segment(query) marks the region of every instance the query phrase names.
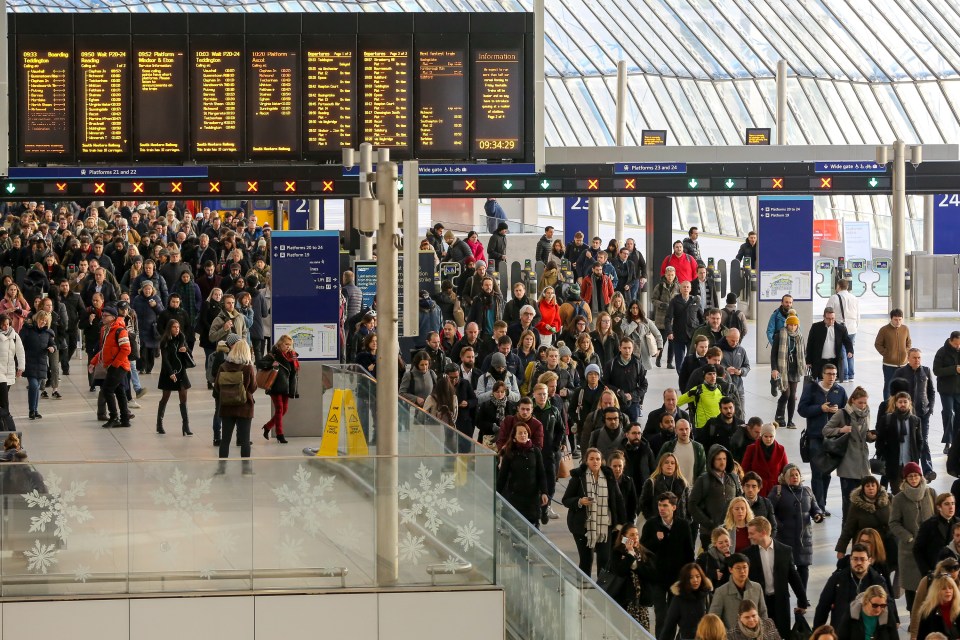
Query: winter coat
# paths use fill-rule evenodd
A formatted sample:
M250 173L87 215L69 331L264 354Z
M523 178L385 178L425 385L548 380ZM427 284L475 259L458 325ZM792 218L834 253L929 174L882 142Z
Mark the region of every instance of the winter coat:
M479 240L473 240L469 239L465 241L470 249L475 261L482 261L486 264L487 260L485 250L482 244Z
M880 417L876 429L877 434L876 447L877 456L884 460L887 477L899 480L902 476L901 471L902 467L900 450L902 441L908 442L908 451L909 461L919 463L921 454L923 450L923 441L920 418L909 412L906 417L907 434L903 439L900 434L900 421L898 411L886 413Z
M785 327L787 313L781 305L772 313L767 325L766 334L768 341L772 344L775 336Z
M272 386L266 393L271 396L282 395L291 398L299 398L298 379L299 373L296 366L284 356L280 350L275 346L265 359L257 363L257 368L266 369L271 367L275 362L278 366L278 373ZM295 362L298 356L294 350L293 355Z
M211 341L209 334L210 327L214 319L219 315L223 308L222 303L211 300L205 300L202 305L198 319L197 331L199 335L199 345L205 349L215 349L217 345L217 341Z
M902 378L908 381L909 385L908 391L912 398L914 414L921 417L928 417L933 413L936 396L931 369L922 365L914 370L909 364L897 369L893 374L893 378Z
M617 393L621 407L626 407L633 403L643 404L644 398L648 388L648 383L645 370L639 358L633 355L627 363L623 363L619 354L605 364L603 368L603 383L610 389ZM626 394L630 394L632 399L626 400Z
M710 579L714 586L718 588L727 583L729 579L729 569L726 565L726 557L715 546L711 545L696 558L696 562ZM713 598L716 598L716 591Z
M179 347L186 347L186 341L183 331L176 337L170 336L166 343L161 345L161 368L158 383L159 390L169 390L173 391L192 388L187 374L186 361L186 354L179 352ZM170 375L176 375L176 381L170 379Z
M5 383L10 386L15 385L17 377L17 369L21 369L25 366L26 358L22 338L10 327L7 332L0 332L0 383Z
M776 539L792 548L794 563L798 566L809 566L813 564L813 540L812 517L823 513L815 499L811 488L807 486L792 487L786 484L777 484L767 496L773 508L773 513L777 526Z
M433 387L437 379L437 373L429 368L425 374L416 369L410 369L404 373L400 383L399 391L399 395L414 404L417 404L417 399L425 400L432 393Z
M649 583L655 572L653 560L650 556L642 560L636 556L613 549L607 569L616 575L625 578L623 585L619 591L610 594L613 599L625 609L635 603L641 606L648 606L652 598L646 593L647 589L645 585ZM633 580L634 574L638 577L642 592L638 593Z
M567 523L568 529L575 538L584 538L587 534L588 509L579 504L580 499L587 496L586 474L590 472L585 462L580 467L573 469L562 499L562 504L568 509L567 516ZM625 504L612 470L604 464L600 469L606 480L611 529L626 522Z
M538 241L535 251L535 258L536 262L541 262L545 264L549 261L553 243L553 240L544 234Z
M225 339L228 334L233 333L243 340L247 340L248 336L247 325L242 313L235 308L231 315L224 307L217 316L212 320L208 334L209 340L214 343ZM231 329L227 330L224 326L227 321L232 321Z
M641 544L651 552L656 570L656 574L650 581L665 588L673 583L681 568L686 564L694 560L694 553L693 542L690 527L685 520L675 517L670 528L666 527L660 517L657 515L644 522L641 533ZM658 534L663 534L662 539L658 538Z
M439 307L432 298L421 298L419 302L419 339L425 342L428 335L432 332L440 332L442 328L442 314Z
M849 605L849 613L843 617L842 622L838 625L834 623L839 638L843 639L858 640L867 636L862 618L862 600L858 598ZM881 613L874 634L870 640L897 640L899 636L896 622L892 619L889 608ZM939 616L939 611L934 612Z
M922 522L914 539L913 556L920 574L925 575L933 570L940 558L940 552L942 548L952 541L951 529L954 524L960 521L960 517L955 516L948 521L944 519L938 514Z
M735 628L739 617L739 609L741 602L745 599L752 600L757 606L761 619L767 619L768 613L762 587L758 583L748 580L746 584L742 595L734 583L730 581L716 589L711 602L709 612L718 616L723 620L725 627L730 629Z
M23 367L23 377L45 381L48 373L48 347L55 347L55 334L48 326L40 330L33 322L26 322L20 332L20 338L23 344L25 359Z
M160 296L156 292L152 297L148 299L141 294L133 298L131 306L137 314L140 323L141 333L140 337L142 346L149 349L157 349L159 345L159 340L161 331L157 323L160 314L165 308ZM150 299L156 302L155 306L149 305Z
M502 456L497 475L496 487L498 492L529 521L535 523L539 521L540 513L540 496L547 493L546 477L541 450L534 446L526 450L515 447L512 452Z
M960 364L960 349L955 349L947 339L941 348L937 351L933 360L932 370L937 379L936 386L938 392L944 395L960 395L960 373L957 369Z
M649 476L643 483L639 500L639 508L645 520L650 520L658 517L657 497L668 490L678 496L678 507L675 513L676 518L689 521L687 505L689 497L689 485L682 479L675 475L668 477L661 474L654 478Z
M718 445L713 445L707 454L705 472L696 478L691 489L689 507L694 523L700 526L702 531L709 532L723 524L726 514L728 502L735 497L743 494L738 476L734 472L734 460L728 450ZM727 461L726 470L722 479L713 470L713 461L719 453L726 453Z
M678 398L678 405L694 404L695 410L691 412L694 418L694 428L698 429L704 427L710 419L720 415L720 400L726 395L718 384L712 388L705 383L695 388L691 389Z
M707 456L703 447L699 442L691 441L694 452L694 478L688 482L691 486L702 474L707 468ZM675 437L662 445L657 456L658 461L665 453L674 453L678 442Z
M899 493L893 497L890 512L889 531L897 540L899 581L905 590L915 591L924 574L920 572L914 557L915 540L921 524L933 517L936 494L935 490L927 486L925 481L921 480L921 484L916 488L911 488L904 482Z
M807 420L807 438L823 440L823 428L834 414L826 413L822 410L822 406L825 402L841 408L846 406L848 401L846 390L838 384L834 384L830 390L825 391L819 382L811 381L804 386L798 404L798 413Z
M504 260L506 256L507 246L507 240L504 234L497 232L492 234L487 244L486 250L491 262L495 264L491 266L497 266L496 263Z
M695 331L704 321L703 313L695 297L690 296L685 300L679 294L670 301L666 311L665 324L666 333L673 335L673 339L683 344L689 344L692 336Z
M696 260L691 256L684 254L679 257L672 253L663 260L660 270L660 275L663 276L667 267L672 266L675 268L677 281L682 282L691 281L696 279L696 273L698 265Z
M620 325L620 329L623 336L631 338L634 342L634 355L639 356L645 369L649 370L653 368L653 358L657 353L651 352L647 343L646 335L653 335L655 340L657 351L663 350L664 339L655 322L649 319L644 322L637 322L625 318Z
M617 482L624 500L626 522L631 523L635 522L639 513L638 496L635 485L632 478L628 475L624 473ZM608 459L605 455L604 459Z
M762 487L766 488L766 496L776 487L781 473L788 462L785 448L778 442L774 441L773 450L769 459L764 455L762 438L747 447L741 464L744 473L752 471L758 474L762 480Z
M883 488L879 486L877 495L874 501L867 500L863 493L863 486L853 489L850 495L850 503L840 536L834 551L845 553L849 542L855 538L859 531L865 528L874 528L885 540L888 532L891 511L890 494Z
M463 240L455 239L453 244L449 245L447 252L446 261L449 262L463 263L468 258L472 256L472 252L470 247Z
M849 407L844 407L832 416L824 427L823 432L824 437L832 437L839 434L840 430L848 423L852 428L849 434L846 452L837 470L837 477L858 480L870 474L869 457L867 442L873 439L869 434L871 427L869 423L869 414L863 419L859 419L854 415Z
M671 300L679 294L679 280L675 279L672 284L668 284L666 278L661 278L661 281L654 287L651 297L651 301L654 311L654 320L656 325L665 335L670 332L666 324L666 320L667 308Z
M909 329L905 324L895 328L891 323L880 328L875 339L875 349L882 356L883 364L887 366L902 367L907 361L907 354L912 345Z
M600 276L601 282L601 287L598 296L598 301L602 307L601 310L605 309L609 304L614 292L614 287L612 278L604 273ZM593 289L595 285L595 279L592 273L588 273L581 281L581 298L592 308Z
M770 618L774 620L778 629L783 636L789 633L792 621L790 591L794 591L798 607L807 608L809 604L806 594L806 588L794 564L792 548L773 539L774 560L772 569L773 577L773 594L774 604L769 613ZM765 583L766 577L761 558L759 545L752 545L743 551L750 563L749 579L763 586L765 591L772 586Z
M496 435L499 431L500 427L500 422L496 420L497 413L495 403L491 400L487 400L478 404L476 423L479 430L480 437ZM504 417L512 415L516 412L516 404L508 400L504 412Z
M710 607L712 588L712 583L707 579L702 582L700 587L696 592L690 593L681 592L679 582L674 583L670 590L673 596L670 602L658 640L672 640L679 633L679 638L695 638L698 622L707 614Z
M626 461L625 473L633 479L635 491L638 499L645 481L649 478L656 466L656 460L650 445L646 439L642 437L638 445L633 445L627 440L624 444L623 449Z

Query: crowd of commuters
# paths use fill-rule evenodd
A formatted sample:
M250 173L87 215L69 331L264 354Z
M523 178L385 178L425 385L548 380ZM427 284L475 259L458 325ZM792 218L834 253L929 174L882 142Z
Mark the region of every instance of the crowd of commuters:
M936 477L929 460L928 426L939 391L948 449L960 417L960 331L951 334L928 369L896 309L874 343L883 360L884 385L873 413L867 390L855 384L854 348L860 318L858 302L841 280L821 319L804 327L788 295L765 323L771 350L770 392L777 397L777 411L766 419L751 416L742 385L752 366L741 343L749 329L735 293L721 301L700 252L697 228L692 228L653 274L632 238L623 243L578 236L566 247L548 226L535 251L544 268L534 291L517 281L505 293L485 256L507 256L507 225L499 224L485 250L474 231L464 241L438 223L423 243L436 252L436 262L460 262L461 277L443 282L440 294L421 293L421 343L401 381L400 395L468 436L496 449L501 459L496 489L537 528L558 517L551 504L562 503L584 573L595 572L603 588L658 638L788 638L797 616L812 613L813 638L896 638L901 614L910 612L912 638L960 635L960 594L956 593L960 532L953 493L937 494L926 484ZM350 272L344 274L349 358L376 376L376 312L364 308ZM807 594L815 525L831 515L830 508L842 512L842 532L836 543L837 567L821 594ZM655 366L676 369L677 385L657 393L659 406L649 406L647 372ZM798 414L807 424L797 461L776 439L779 428L797 428ZM826 497L833 471L841 480L842 505L828 505ZM750 233L736 258L757 261L757 234ZM562 456L581 461L568 471ZM640 293L649 292L650 309L641 304Z
M188 398L198 381L216 398L211 437L222 458L227 458L234 431L243 457L250 457L250 431L256 390L264 387L273 404L273 416L263 427L263 436L284 443L283 419L290 398L296 398L299 363L290 336L280 336L270 349L263 322L270 312L267 290L270 284L270 226L241 210L224 212L194 211L174 200L159 204L123 202L93 203L85 207L70 202L50 209L42 202L7 203L4 223L0 228L0 264L4 296L0 301L0 417L9 412L9 389L21 378L26 379L29 420L42 420L42 402L60 400L60 376L70 376L72 359L79 348L85 355L89 391L97 394L97 417L103 428L131 428L139 402L152 385L159 393L155 432L165 436L168 400L176 393L182 436L192 436ZM269 388L257 385L257 370L269 372ZM198 337L203 356L193 356Z

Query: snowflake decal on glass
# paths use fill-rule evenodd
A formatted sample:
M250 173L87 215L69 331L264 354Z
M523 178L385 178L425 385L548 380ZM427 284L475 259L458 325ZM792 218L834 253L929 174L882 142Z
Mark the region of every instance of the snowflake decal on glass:
M480 547L481 535L485 532L477 528L472 520L466 526L457 526L457 536L454 540L455 543L460 544L465 552L474 547Z
M93 576L89 567L85 565L80 564L75 567L73 572L75 581L77 582L86 583L88 579L89 579Z
M73 532L73 525L92 520L93 516L87 507L78 505L77 498L85 496L87 482L71 481L69 489L63 489L61 476L50 472L44 482L47 492L41 494L37 489L22 495L29 508L37 508L41 510L40 516L31 516L30 532L45 532L48 524L53 523L55 536L65 543Z
M98 559L109 553L111 547L110 538L110 533L102 529L98 529L92 537L91 551L96 559Z
M281 512L280 518L281 526L294 527L301 523L303 530L311 536L315 536L320 532L324 517L330 517L341 512L335 500L324 500L323 495L332 492L336 478L332 476L318 476L316 484L311 483L312 472L308 471L303 465L299 465L294 477L294 486L290 487L286 484L272 490L281 504L286 504L290 507Z
M360 542L363 538L363 533L355 526L353 522L348 521L337 530L335 540L338 546L344 549L352 551L359 551L362 549Z
M214 543L220 556L226 559L233 553L236 551L238 544L238 538L236 534L228 530L219 532Z
M464 564L462 559L452 555L449 555L445 561L441 565L444 572L451 574L455 574L458 569Z
M181 519L189 523L195 516L206 520L217 514L210 503L203 501L203 497L211 493L212 478L198 479L190 484L188 475L184 473L177 467L165 483L166 486L156 489L151 492L154 504L168 507L165 516L170 520Z
M441 473L439 482L435 483L431 480L434 471L428 469L422 461L415 476L419 482L417 487L412 486L406 480L398 489L400 500L410 500L412 506L400 510L401 518L403 523L416 523L418 516L422 514L426 516L425 528L436 536L441 524L440 515L442 511L450 516L463 510L457 498L444 495L449 491L455 489L455 475Z
M399 545L399 556L401 560L418 564L421 557L427 553L424 543L425 536L416 536L407 531L404 536Z
M300 566L303 552L303 540L297 538L295 539L285 535L279 546L280 557L280 561L282 565L290 567Z
M200 575L201 579L211 580L211 579L216 573L213 568L206 567L200 569Z
M47 574L50 567L58 562L56 555L58 551L54 544L42 544L39 540L35 540L33 548L27 551L23 552L28 561L28 570L39 573Z

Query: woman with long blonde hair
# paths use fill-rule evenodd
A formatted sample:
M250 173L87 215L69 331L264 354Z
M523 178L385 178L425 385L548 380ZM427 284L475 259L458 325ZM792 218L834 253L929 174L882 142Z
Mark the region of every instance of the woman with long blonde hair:
M747 525L754 517L753 512L746 498L739 496L732 499L728 504L724 522L724 526L728 531L733 542L733 551L737 553L741 552L751 545L747 532Z
M283 417L288 409L289 399L299 397L298 388L298 376L300 365L291 335L283 334L276 342L271 352L263 362L270 368L276 367L277 371L276 379L267 393L271 398L274 409L273 417L263 426L263 437L269 441L271 430L275 429L276 439L281 444L288 443L283 433Z
M934 633L941 633L950 638L960 637L960 592L957 585L949 575L942 574L934 579L918 612L921 620L918 630L917 638L925 638Z
M686 508L689 491L689 484L682 472L676 456L672 453L665 453L660 458L655 469L649 478L643 484L639 501L639 508L645 519L657 518L657 497L665 492L673 492L678 498L678 507L676 513L676 517L687 520Z

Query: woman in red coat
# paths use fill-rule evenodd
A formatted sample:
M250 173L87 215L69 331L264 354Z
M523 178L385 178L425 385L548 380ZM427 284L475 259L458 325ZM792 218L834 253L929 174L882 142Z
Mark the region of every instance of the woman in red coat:
M556 300L554 289L551 287L546 287L539 302L539 309L541 320L536 326L541 338L541 344L551 345L553 341L554 336L560 332L561 328L560 308Z
M788 463L785 447L775 440L776 426L770 422L762 426L760 438L746 448L742 464L744 473L752 471L758 474L763 480L763 487L767 495L777 485L779 476Z

